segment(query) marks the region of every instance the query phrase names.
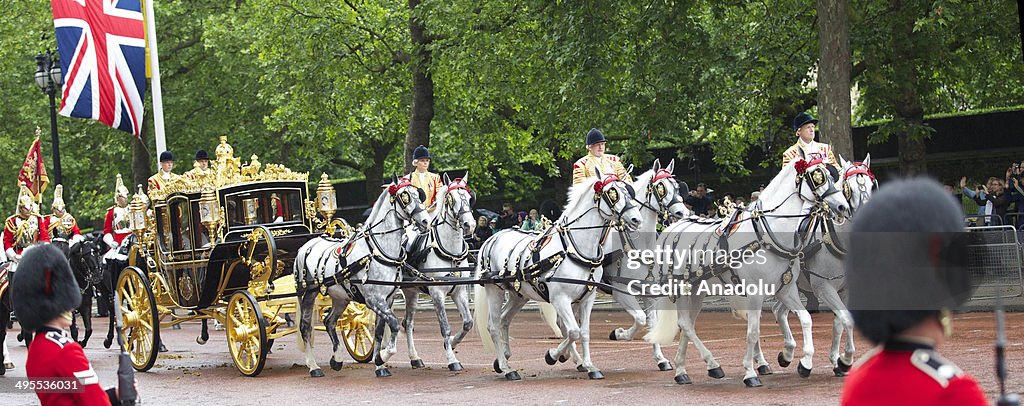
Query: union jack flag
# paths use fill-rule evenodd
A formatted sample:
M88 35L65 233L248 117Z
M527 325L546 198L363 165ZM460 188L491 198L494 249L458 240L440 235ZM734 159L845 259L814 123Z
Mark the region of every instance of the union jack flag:
M107 125L139 136L143 120L143 97L146 85L145 72L145 46L143 20L140 0L52 0L53 16L64 83L61 96L60 115L96 119Z

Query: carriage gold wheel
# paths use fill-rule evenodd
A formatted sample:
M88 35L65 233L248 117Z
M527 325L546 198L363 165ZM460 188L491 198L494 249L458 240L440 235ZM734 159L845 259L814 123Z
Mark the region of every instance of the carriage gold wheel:
M344 343L349 354L359 363L369 363L373 358L373 332L376 322L376 314L364 305L356 302L350 302L348 306L339 319L338 326L341 330Z
M156 305L149 278L142 271L135 267L127 267L122 272L117 282L117 301L121 311L121 322L122 326L121 335L133 366L137 371L147 371L153 366L157 357L160 338Z
M225 327L229 349L236 368L244 375L252 377L257 376L262 370L266 361L268 345L267 338L267 325L257 302L248 291L238 291L231 296L226 312L226 320Z

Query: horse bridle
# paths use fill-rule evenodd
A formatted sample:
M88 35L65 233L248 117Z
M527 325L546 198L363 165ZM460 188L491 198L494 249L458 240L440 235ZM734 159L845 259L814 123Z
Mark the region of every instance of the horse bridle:
M679 185L675 183L674 176L671 172L661 169L653 176L651 182L647 185L644 199L643 201L637 200L641 207L645 208L659 214L664 213L668 208L681 202L679 191L680 189ZM664 202L665 197L669 194L665 185L661 182L663 179L667 182L674 183L675 189L677 193L672 194L672 199L667 203ZM648 203L653 193L660 208L656 209Z
M454 209L454 198L452 193L456 190L460 189L465 190L472 201L472 196L471 192L465 184L456 179L449 188L446 194L441 214L436 218L432 224L432 237L437 244L437 248L443 256L447 257L453 261L460 261L468 255L469 247L468 243L463 238L460 252L457 254L453 253L444 247L439 237L436 233L437 226L443 224L448 226L457 231L461 231L461 227L458 223L459 217L472 211L463 205L457 212ZM450 219L446 216L449 212L453 212Z
M848 180L857 175L859 184L859 196L862 202L869 200L868 189L864 176L870 179L872 184L871 188L872 192L878 189L878 182L868 166L861 162L855 162L845 171L843 178L843 191L844 195L849 202L852 199L853 191L849 184Z
M381 248L376 236L381 236L404 230L404 226L380 232L375 232L372 230L385 221L387 217L393 213L403 220L411 222L416 215L424 210L420 204L415 205L411 213L406 213L406 208L412 204L412 198L410 192L401 190L410 187L416 188L409 182L405 180L397 184L393 184L388 187L389 200L393 208L376 222L366 227L363 232L374 250L376 252L387 261L397 263L404 263L404 257L394 258L387 255Z

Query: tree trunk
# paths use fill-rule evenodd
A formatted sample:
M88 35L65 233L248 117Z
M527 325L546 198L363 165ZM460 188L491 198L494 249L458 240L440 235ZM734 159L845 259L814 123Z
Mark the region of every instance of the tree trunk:
M142 130L138 138L132 140L132 162L131 160L132 175L130 178L122 176L129 183L125 185L133 195L138 189L137 185L143 185L143 191L145 192L148 179L153 173L150 162L150 152L145 144L149 130L149 126L143 126Z
M373 153L373 163L368 167L364 168L363 173L366 180L365 184L368 202L371 206L380 194L384 179L385 161L395 146L395 143L381 143L372 139L370 142Z
M414 56L411 62L412 80L412 99L410 123L405 141L404 166L406 173L411 172L413 168L411 163L413 150L420 145L429 146L430 132L430 126L434 113L434 94L432 78L430 72L431 56L428 46L431 40L427 38L425 26L415 15L415 9L419 4L421 0L408 0L408 7L410 12L409 27Z
M898 142L899 172L902 177L927 173L925 139L927 135L923 122L924 112L917 86L921 78L916 66L919 52L914 45L914 27L916 15L910 6L901 2L897 2L897 12L900 18L896 23L891 40L893 54L902 56L894 59L893 66L895 90L889 97L894 111L894 124L899 126Z
M819 42L818 89L818 101L822 141L832 145L835 152L847 159L853 160L850 87L851 53L849 42L849 0L817 0Z

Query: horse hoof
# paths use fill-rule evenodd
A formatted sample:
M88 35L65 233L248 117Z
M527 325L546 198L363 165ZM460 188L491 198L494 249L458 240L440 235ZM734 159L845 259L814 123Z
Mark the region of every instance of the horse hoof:
M15 369L15 365L13 362L9 361L8 361L3 364L3 368L1 369L7 370L11 370Z
M604 379L604 374L599 371L593 371L588 373L588 378L592 380L599 380Z
M461 363L457 362L456 363L452 363L448 365L448 369L451 371L463 371L464 369Z
M809 377L811 373L811 369L807 368L805 368L802 364L802 362L798 362L798 374L799 374L801 378L807 378Z
M723 371L721 367L716 367L718 368L709 369L708 372L708 376L715 379L721 379L725 377L724 371Z
M496 358L493 363L493 370L497 373L502 373L502 370L500 369L499 362Z
M522 379L520 375L517 371L512 371L504 375L506 379L506 380L513 381L517 381Z
M840 367L838 366L832 369L836 377L844 377L847 375L847 371L845 371Z
M552 357L551 356L549 351L546 351L544 356L545 362L549 365L555 365L558 361Z
M168 351L167 347L161 343L160 344L159 352L163 353Z
M567 356L563 355L560 355L558 359L559 363L563 363L567 362L569 358Z
M672 364L668 361L663 361L657 364L660 371L668 371L673 370L673 368Z
M207 342L208 341L201 338L202 337L197 337L196 340L197 343L201 345L205 345Z
M778 362L781 367L786 368L791 364L791 360L789 361L786 360L782 352L779 352L778 357Z
M20 342L24 341L23 333L18 333L16 337L16 339L19 343Z
M105 349L109 349L110 348L112 343L112 339L110 338L108 338L104 340L103 345Z
M343 362L336 361L332 358L330 361L330 365L331 369L335 371L339 371L341 370L343 366Z
M676 375L674 378L676 384L683 385L692 384L692 382L688 374L683 374L679 375Z
M758 377L752 377L743 380L744 384L748 387L759 387L764 386Z
M425 364L424 363L421 359L416 359L418 360L414 360L410 361L411 367L414 369L418 369L425 368Z
M757 373L762 376L767 375L772 375L773 371L771 369L768 365L762 365L757 368Z
M611 341L615 341L617 340L616 335L616 331L614 330L610 332L609 338Z
M388 377L392 376L388 368L383 368L375 370L375 375L379 378Z
M314 378L317 378L324 377L324 374L322 370L318 368L319 369L311 370L310 372L310 376Z
M588 372L588 370L584 367L582 365L578 365L576 369L577 369L578 372Z
M852 364L848 364L844 362L842 358L839 358L837 361L838 366L836 367L844 372L844 374L850 370L852 366Z

